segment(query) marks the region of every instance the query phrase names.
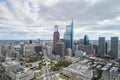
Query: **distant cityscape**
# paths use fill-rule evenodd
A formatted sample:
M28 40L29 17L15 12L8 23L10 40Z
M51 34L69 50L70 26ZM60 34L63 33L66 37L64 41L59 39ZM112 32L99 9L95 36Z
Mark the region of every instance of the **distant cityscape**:
M119 37L113 36L112 35L110 40L106 40L104 36L103 37L99 37L98 40L89 40L89 36L86 34L81 38L78 40L74 40L74 30L73 32L74 26L74 22L73 19L70 25L66 25L66 29L64 33L64 35L62 39L60 39L59 26L55 24L55 29L53 33L53 40L45 40L41 39L33 40L0 40L0 61L1 59L0 66L0 80L120 80L120 44Z

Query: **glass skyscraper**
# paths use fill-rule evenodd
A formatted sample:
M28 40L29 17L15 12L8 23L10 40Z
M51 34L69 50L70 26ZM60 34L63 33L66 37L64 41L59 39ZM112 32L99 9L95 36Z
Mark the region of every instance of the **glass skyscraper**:
M74 25L72 20L71 24L66 26L66 30L64 34L64 39L65 47L65 51L67 48L71 48L72 52L74 51L74 47L73 34L73 25ZM74 53L73 52L73 54L74 54Z
M89 39L87 35L85 35L84 38L84 45L89 45Z

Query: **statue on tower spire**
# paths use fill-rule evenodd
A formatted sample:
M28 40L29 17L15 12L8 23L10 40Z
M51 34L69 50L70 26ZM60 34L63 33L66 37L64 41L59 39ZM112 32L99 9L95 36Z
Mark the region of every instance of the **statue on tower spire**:
M58 32L58 25L55 25L54 30L55 28L55 32Z

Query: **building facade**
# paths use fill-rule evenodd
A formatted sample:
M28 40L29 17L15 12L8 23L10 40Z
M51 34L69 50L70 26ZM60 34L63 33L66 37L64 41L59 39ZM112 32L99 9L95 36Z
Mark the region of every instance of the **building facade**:
M71 25L67 25L66 28L66 30L64 36L65 49L66 51L67 48L71 48L72 52L74 52L74 47L73 34L73 24L74 26L73 22L72 20ZM74 53L73 54L74 56Z
M80 51L86 52L87 55L94 55L95 53L95 52L91 45L85 45L79 44L78 49Z
M53 35L53 50L52 51L54 55L55 53L55 46L56 42L60 39L60 36L58 31L58 27L59 26L55 25L55 31Z
M98 46L97 56L104 56L106 51L105 50L105 37L99 37Z
M56 47L55 51L55 55L60 55L60 57L64 57L65 55L65 47L64 42L58 41L55 46Z
M28 57L32 55L33 55L34 51L34 45L30 44L26 44L25 46L24 44L24 50L23 55L24 57Z
M118 58L119 49L118 42L118 37L111 37L111 49L110 56L113 58Z
M87 35L85 35L84 38L84 45L89 45L89 39Z
M91 80L93 76L93 71L88 68L90 67L85 64L89 61L85 60L83 61L81 61L77 63L72 64L67 67L62 69L62 73L67 76L68 76L73 80Z

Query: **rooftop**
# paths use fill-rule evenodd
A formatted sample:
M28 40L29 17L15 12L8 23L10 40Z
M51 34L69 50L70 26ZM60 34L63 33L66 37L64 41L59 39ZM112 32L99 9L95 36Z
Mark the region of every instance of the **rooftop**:
M75 63L77 64L73 64L66 68L64 69L70 72L72 72L83 76L89 78L93 76L93 74L92 70L89 69L89 66L81 64L81 63ZM82 62L83 63L89 62L86 60Z
M21 76L31 73L31 70L27 68L21 67L19 67L12 70L12 71L15 75L19 77L20 76Z
M9 61L11 62L7 62L1 63L5 66L10 66L15 65L19 65L19 62L17 61Z

